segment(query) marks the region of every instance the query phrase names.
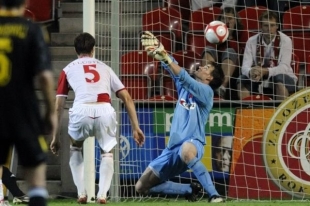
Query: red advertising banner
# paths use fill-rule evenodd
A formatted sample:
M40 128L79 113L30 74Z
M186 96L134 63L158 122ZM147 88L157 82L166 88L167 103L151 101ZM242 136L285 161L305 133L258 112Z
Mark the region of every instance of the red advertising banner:
M259 199L282 198L287 194L280 191L280 190L269 178L263 162L262 143L264 129L277 108L252 108L246 109L242 108L236 110L234 138L232 163L230 173L231 171L229 182L228 196L233 198L244 199Z
M237 109L236 112L232 160L229 183L228 196L233 198L244 199L279 199L306 198L310 198L310 111L310 89L306 88L296 93L285 100L276 108L261 108Z

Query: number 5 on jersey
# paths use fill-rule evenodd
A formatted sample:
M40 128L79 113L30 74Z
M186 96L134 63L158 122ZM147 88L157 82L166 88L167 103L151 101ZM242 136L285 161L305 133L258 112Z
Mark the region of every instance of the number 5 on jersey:
M95 83L99 81L100 80L100 76L98 72L96 70L96 64L91 64L93 65L83 65L85 76L86 82L91 83Z
M6 53L10 53L12 50L12 48L11 39L7 38L0 38L0 86L6 86L9 82L11 78L11 62Z

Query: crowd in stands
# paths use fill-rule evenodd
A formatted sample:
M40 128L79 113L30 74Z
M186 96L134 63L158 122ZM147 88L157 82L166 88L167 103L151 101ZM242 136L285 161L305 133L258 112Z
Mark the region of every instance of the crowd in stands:
M310 53L305 46L310 43L310 0L290 1L276 1L258 0L254 1L236 0L165 0L162 7L148 12L143 15L143 31L152 31L169 52L173 54L182 52L184 56L180 60L179 65L191 72L200 64L204 64L208 61L214 61L220 63L225 74L225 79L223 85L215 93L215 97L221 100L244 100L249 99L253 100L253 96L274 100L282 100L298 90L299 67L309 70ZM145 60L143 74L148 77L145 87L147 92L134 90L145 80L136 75L130 82L127 74L127 88L132 87L131 93L136 93L135 99L151 99L158 95L162 97L158 99L176 100L177 96L176 92L170 92L175 88L168 78L164 79L165 75L160 68L156 68L158 64L154 63L146 57L142 57L145 53L141 51L141 47L136 51L130 53L138 53L133 62L129 60L121 63L121 73L126 70L128 75L128 63L137 63ZM229 39L221 45L213 45L206 41L203 31L206 25L213 20L219 20L227 24L229 31ZM305 86L307 82L306 77L303 81Z
M310 0L292 0L294 1L286 0L250 0L252 1L246 0L190 0L190 5L189 9L192 11L198 10L205 7L210 7L217 6L221 8L222 9L226 7L232 7L236 9L236 11L239 11L245 8L245 7L262 6L274 11L282 13L283 12L290 8L301 5L302 4L309 4ZM164 0L168 2L170 1L168 0Z

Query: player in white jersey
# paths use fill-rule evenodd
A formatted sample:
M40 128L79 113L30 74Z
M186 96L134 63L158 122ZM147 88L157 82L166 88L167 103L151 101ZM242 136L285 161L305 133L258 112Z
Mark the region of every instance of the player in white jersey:
M116 132L117 126L115 110L111 105L111 92L115 92L117 97L119 97L123 102L130 118L133 131L133 137L139 146L143 145L145 137L139 126L134 103L130 95L120 80L109 66L98 60L93 57L93 53L95 44L95 40L93 36L87 33L82 33L76 37L74 44L78 59L67 65L62 71L59 78L56 101L56 110L58 115L59 125L61 125L62 114L66 98L71 87L75 94L74 102L72 107L69 111L69 119L68 132L71 138L70 155L70 166L72 173L73 179L78 191L78 203L87 204L87 192L84 185L84 167L82 153L82 149L83 141L90 136L95 136L101 148L102 156L100 167L99 184L99 190L97 194L97 202L105 205L108 191L109 190L113 174L113 154L110 152L117 143L116 136ZM57 154L60 145L59 138L59 127L58 133L53 135L53 139L50 146L53 153Z

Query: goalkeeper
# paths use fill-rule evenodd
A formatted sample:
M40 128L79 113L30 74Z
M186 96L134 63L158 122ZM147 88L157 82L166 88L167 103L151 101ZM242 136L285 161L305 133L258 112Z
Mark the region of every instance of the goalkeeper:
M188 169L191 169L209 196L209 202L215 203L225 201L219 195L214 186L209 173L200 160L203 156L204 150L204 145L206 144L205 133L205 128L209 114L213 105L213 90L217 89L222 83L224 79L224 74L220 66L213 62L207 62L205 66L200 66L198 70L194 72L195 80L182 68L177 63L174 58L168 55L163 46L151 32L145 32L142 36L141 42L148 54L150 56L160 61L164 69L168 71L175 82L179 97L176 106L170 132L170 137L167 146L163 151L161 155L152 161L146 169L136 184L135 188L137 192L143 195L155 193L159 193L175 195L184 195L190 201L197 201L197 194L200 189L200 185L195 183L189 184L174 183L168 180L184 172Z

